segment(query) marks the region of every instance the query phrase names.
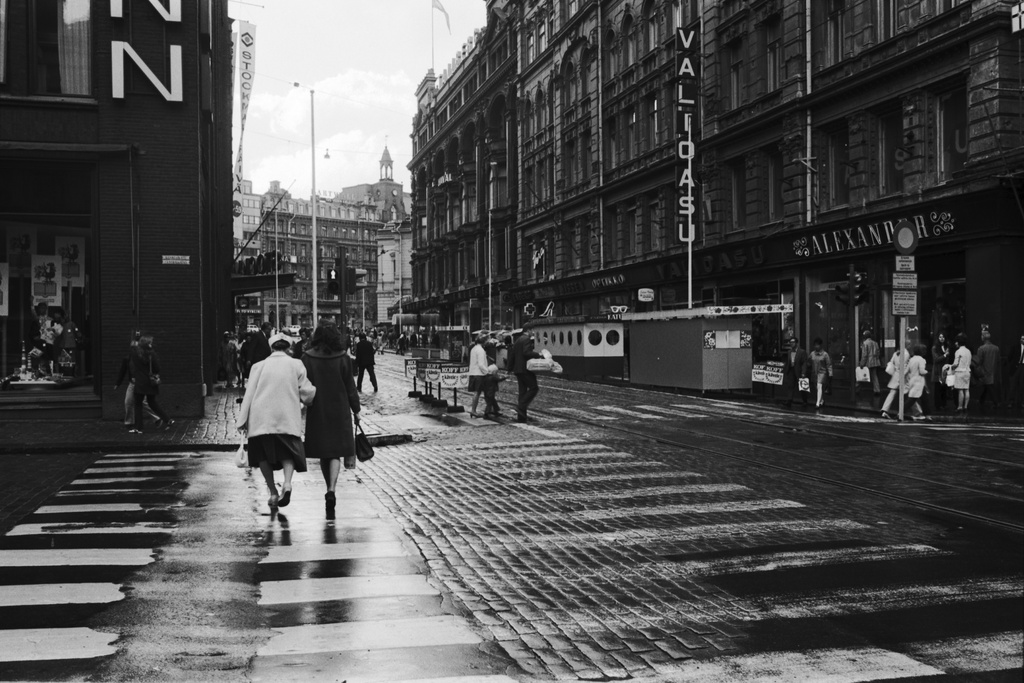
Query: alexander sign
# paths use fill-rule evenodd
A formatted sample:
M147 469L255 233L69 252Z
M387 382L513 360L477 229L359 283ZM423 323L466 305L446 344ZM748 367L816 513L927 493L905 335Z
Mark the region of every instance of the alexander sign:
M696 213L695 186L693 175L693 160L695 155L694 132L696 125L697 98L699 93L699 64L698 59L699 39L697 30L678 28L676 34L675 42L676 54L675 64L676 106L676 179L677 195L676 218L678 236L681 242L693 242L696 232Z
M822 231L797 239L793 241L793 252L800 257L807 258L876 247L892 245L896 225L903 219L910 221L917 231L918 238L922 240L943 235L954 231L956 220L953 212L941 211L934 211L927 214L919 214L848 228Z

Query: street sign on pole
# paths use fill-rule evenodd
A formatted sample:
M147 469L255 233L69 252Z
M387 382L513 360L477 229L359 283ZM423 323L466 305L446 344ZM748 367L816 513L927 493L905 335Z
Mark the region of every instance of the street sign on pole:
M893 236L893 243L896 249L900 254L905 255L913 254L918 244L918 234L912 223L906 219L902 219L895 225Z
M912 255L896 255L896 272L911 272L915 271L915 257Z
M892 316L914 316L918 315L917 306L917 293L915 290L895 289L892 292Z
M916 272L897 272L892 274L892 285L894 289L917 290L918 286L918 278Z

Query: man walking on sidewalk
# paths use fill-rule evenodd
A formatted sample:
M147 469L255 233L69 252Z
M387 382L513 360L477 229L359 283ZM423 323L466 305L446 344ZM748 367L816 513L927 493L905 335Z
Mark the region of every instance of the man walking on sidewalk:
M375 374L375 359L376 351L374 348L373 343L368 340L365 332L360 332L358 336L359 340L355 348L355 357L358 368L357 391L362 391L362 387L364 372L368 373L374 392L378 392L378 383Z
M517 422L527 423L527 408L536 396L539 390L536 375L527 369L527 361L536 358L541 358L540 354L534 351L533 332L526 331L514 343L509 360L510 369L516 376L519 388L517 411Z

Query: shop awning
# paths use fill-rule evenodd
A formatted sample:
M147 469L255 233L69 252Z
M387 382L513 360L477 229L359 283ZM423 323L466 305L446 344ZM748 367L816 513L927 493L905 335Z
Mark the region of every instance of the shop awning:
M295 284L295 273L282 273L272 274L246 276L242 275L232 275L230 288L232 295L236 295L257 293L281 287L291 286Z

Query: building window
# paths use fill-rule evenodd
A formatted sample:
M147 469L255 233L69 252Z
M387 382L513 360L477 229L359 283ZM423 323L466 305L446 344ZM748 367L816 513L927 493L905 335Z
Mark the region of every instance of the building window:
M833 208L849 204L849 181L851 169L849 158L849 129L845 126L827 133L826 141L825 158L820 170L825 185L822 200L825 208Z
M6 60L9 25L8 14L8 0L0 0L0 83L7 83Z
M523 137L528 139L533 133L533 104L528 98L524 105L524 113L522 121Z
M659 204L656 200L650 202L647 207L644 224L643 238L643 250L646 252L660 252L661 248L661 237L662 225L660 220L658 210Z
M631 15L627 15L623 23L624 49L623 67L627 68L633 65L636 59L636 38L635 23Z
M661 114L657 95L651 95L646 100L647 123L646 130L646 145L648 150L652 150L661 142Z
M906 152L902 145L903 131L902 113L897 110L879 116L877 120L878 143L877 148L878 180L878 193L882 196L898 193L903 190L903 166Z
M625 159L631 159L635 157L637 153L638 131L638 119L636 107L632 106L626 110L626 126L623 155Z
M747 198L746 183L746 166L744 158L740 158L731 162L729 166L731 215L730 228L733 231L743 230L746 226L746 202Z
M601 58L604 60L603 69L604 72L602 76L606 80L612 77L615 73L614 45L616 36L613 31L608 31L605 36L604 45L604 53Z
M967 125L967 99L966 90L959 89L938 96L938 103L936 133L938 138L935 145L936 150L938 178L941 182L950 179L953 173L963 168L967 160L968 148Z
M778 17L774 17L763 24L763 33L765 49L764 73L766 92L772 92L779 88L781 84L782 54L780 21Z
M630 255L634 254L636 250L637 230L637 217L635 209L631 208L625 212L623 229L624 231L624 255Z
M591 133L588 131L582 134L580 139L581 165L580 181L590 179L592 169L591 140L592 138Z
M577 143L575 139L566 139L564 147L563 156L565 169L564 174L566 185L569 186L575 185L579 180L577 149Z
M778 151L769 151L767 161L767 220L772 222L782 220L784 216L783 182L784 178L784 165L782 153Z
M736 108L740 106L742 98L745 79L743 59L743 43L742 39L736 39L728 46L729 72L729 102L730 108Z
M653 0L648 0L644 9L644 24L646 28L646 40L645 51L649 52L657 47L658 43L658 30L657 19Z
M547 22L546 18L542 17L539 22L538 57L547 47Z
M897 4L896 0L876 0L875 10L876 12L876 20L877 42L881 42L890 38L895 34L897 17Z
M604 142L605 154L605 167L608 171L618 163L618 150L617 139L618 135L617 120L615 116L611 116L605 120Z
M589 265L591 261L591 238L592 226L588 225L583 225L580 231L579 246L580 267L584 267Z
M91 47L90 0L37 0L34 5L35 57L36 92L48 94L77 95L89 95L91 91ZM9 23L5 20L4 27Z
M835 65L842 61L843 57L846 32L846 13L845 0L828 0L828 14L826 20L826 40L825 53L827 66Z

